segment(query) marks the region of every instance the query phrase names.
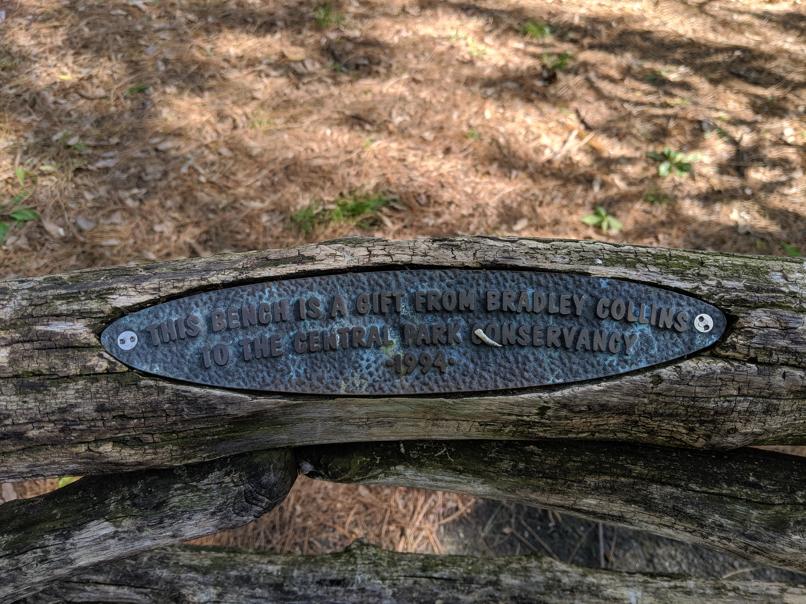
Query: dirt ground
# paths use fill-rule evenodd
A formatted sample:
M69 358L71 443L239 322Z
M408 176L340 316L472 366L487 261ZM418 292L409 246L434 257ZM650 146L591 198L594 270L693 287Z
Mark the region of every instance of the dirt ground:
M47 274L72 269L290 245L357 233L403 239L422 235L485 234L598 239L655 245L777 255L806 253L806 16L801 2L694 0L467 2L429 0L317 2L128 0L88 1L0 1L0 235L0 277ZM412 490L332 485L302 479L280 509L247 527L205 541L310 553L340 549L357 537L403 551L456 551L442 529L471 515L481 503L468 497ZM51 482L16 486L21 497L51 486Z

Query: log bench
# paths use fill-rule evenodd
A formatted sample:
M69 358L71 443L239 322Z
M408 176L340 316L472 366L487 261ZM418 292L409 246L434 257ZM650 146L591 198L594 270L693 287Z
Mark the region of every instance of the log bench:
M587 242L489 238L402 240L349 239L300 247L8 280L0 284L0 481L64 475L85 477L50 494L0 504L0 601L165 601L167 594L193 601L380 601L569 601L745 601L793 601L806 597L803 587L775 583L705 580L582 569L544 558L496 559L403 555L359 545L341 554L309 558L167 546L247 522L271 510L287 495L298 473L326 480L435 488L546 507L715 547L759 563L806 573L806 459L749 446L806 444L806 268L802 260L684 251ZM446 331L395 335L395 346L446 353L395 355L383 323L397 304L432 320L459 299L379 290L357 302L350 287L336 283L350 307L379 328L376 350L326 351L328 336L288 336L289 352L280 351L280 340L239 338L237 364L200 340L246 333L245 328L271 330L271 315L299 312L298 320L340 319L338 305L265 306L264 323L248 314L212 310L207 335L193 339L200 326L186 317L146 326L130 345L114 327L186 302L215 299L238 287L249 292L350 279L376 279L406 277L526 280L579 284L567 297L521 298L506 288L480 302L491 316L524 317L545 331L506 335L506 322L452 336ZM620 288L713 306L720 333L705 345L665 359L659 342L706 341L672 314L666 327L654 310L619 311L608 291ZM549 372L544 382L503 389L494 382L522 355L544 355L546 359L571 359L571 367ZM562 327L583 316L583 291L604 293L590 299L590 321L622 326L621 347L580 343L581 328ZM250 387L257 373L239 367L271 367L282 354L316 376L340 372L337 389L326 380L280 377L267 386ZM199 380L170 372L171 353L198 365ZM640 366L626 357L632 339L658 357ZM361 331L333 337L334 347L349 346L347 335L371 347L366 322ZM482 360L463 374L462 353ZM147 356L128 362L128 346ZM489 379L490 389L469 387Z

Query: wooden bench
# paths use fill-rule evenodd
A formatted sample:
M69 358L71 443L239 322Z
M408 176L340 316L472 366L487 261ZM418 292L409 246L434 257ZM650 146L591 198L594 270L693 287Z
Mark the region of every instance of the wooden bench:
M764 564L806 572L806 460L746 446L806 444L806 268L801 260L647 248L589 242L486 238L454 238L399 241L348 239L303 247L10 280L0 285L0 481L59 475L87 476L50 494L0 505L0 599L164 601L165 590L202 600L303 599L418 601L425 599L513 599L636 601L634 596L681 601L806 598L804 588L767 583L708 581L585 570L544 559L497 560L395 554L365 547L315 559L182 548L152 550L251 521L283 501L300 470L309 476L337 481L418 486L544 506L716 547ZM608 377L511 390L367 395L280 393L207 386L135 370L115 358L101 343L101 332L120 317L181 297L242 284L364 271L422 269L550 272L627 281L685 294L719 308L728 322L716 345L681 358ZM155 573L171 582L155 588Z

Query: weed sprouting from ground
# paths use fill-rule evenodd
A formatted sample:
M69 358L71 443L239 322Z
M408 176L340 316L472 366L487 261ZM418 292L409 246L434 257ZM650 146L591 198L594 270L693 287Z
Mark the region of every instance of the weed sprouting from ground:
M0 208L0 245L4 242L10 230L16 225L35 220L39 218L38 212L32 207L21 205L30 195L30 191L26 187L29 175L29 172L24 168L20 166L15 169L15 175L19 188L18 192L13 196L9 202Z
M655 187L652 187L646 191L644 195L644 201L652 205L662 205L673 201L673 197L659 188Z
M341 25L344 21L344 15L337 10L329 3L320 5L314 10L313 17L318 27L322 29L327 29Z
M335 201L335 206L330 213L330 220L338 222L349 221L363 221L370 218L382 207L392 200L388 197L381 194L365 195L350 195L339 198Z
M460 41L463 42L468 54L473 57L478 58L485 56L487 53L487 47L472 36L460 31L454 31L450 38L452 42L456 42Z
M291 220L301 232L307 235L311 233L316 226L321 209L320 204L312 202L291 215Z
M319 224L350 223L362 229L373 225L378 211L389 203L395 198L386 194L380 193L351 193L337 197L331 204L323 204L319 202L312 202L291 215L291 220L303 234L310 234Z
M527 37L536 40L541 40L551 36L552 32L551 28L548 24L541 21L529 20L521 26L521 33Z
M556 71L560 71L565 70L573 59L573 56L567 52L562 52L560 53L547 53L542 56L542 63L549 69Z
M606 210L603 206L596 206L593 212L583 217L582 222L590 226L598 227L604 232L613 234L617 233L623 228L623 224Z
M145 84L139 84L129 87L125 92L124 96L132 96L140 94L145 94L149 90L149 86Z
M662 177L666 177L670 175L676 175L691 174L693 170L693 164L699 160L699 156L695 154L687 154L667 148L660 152L651 151L646 154L648 158L658 162L658 175Z

